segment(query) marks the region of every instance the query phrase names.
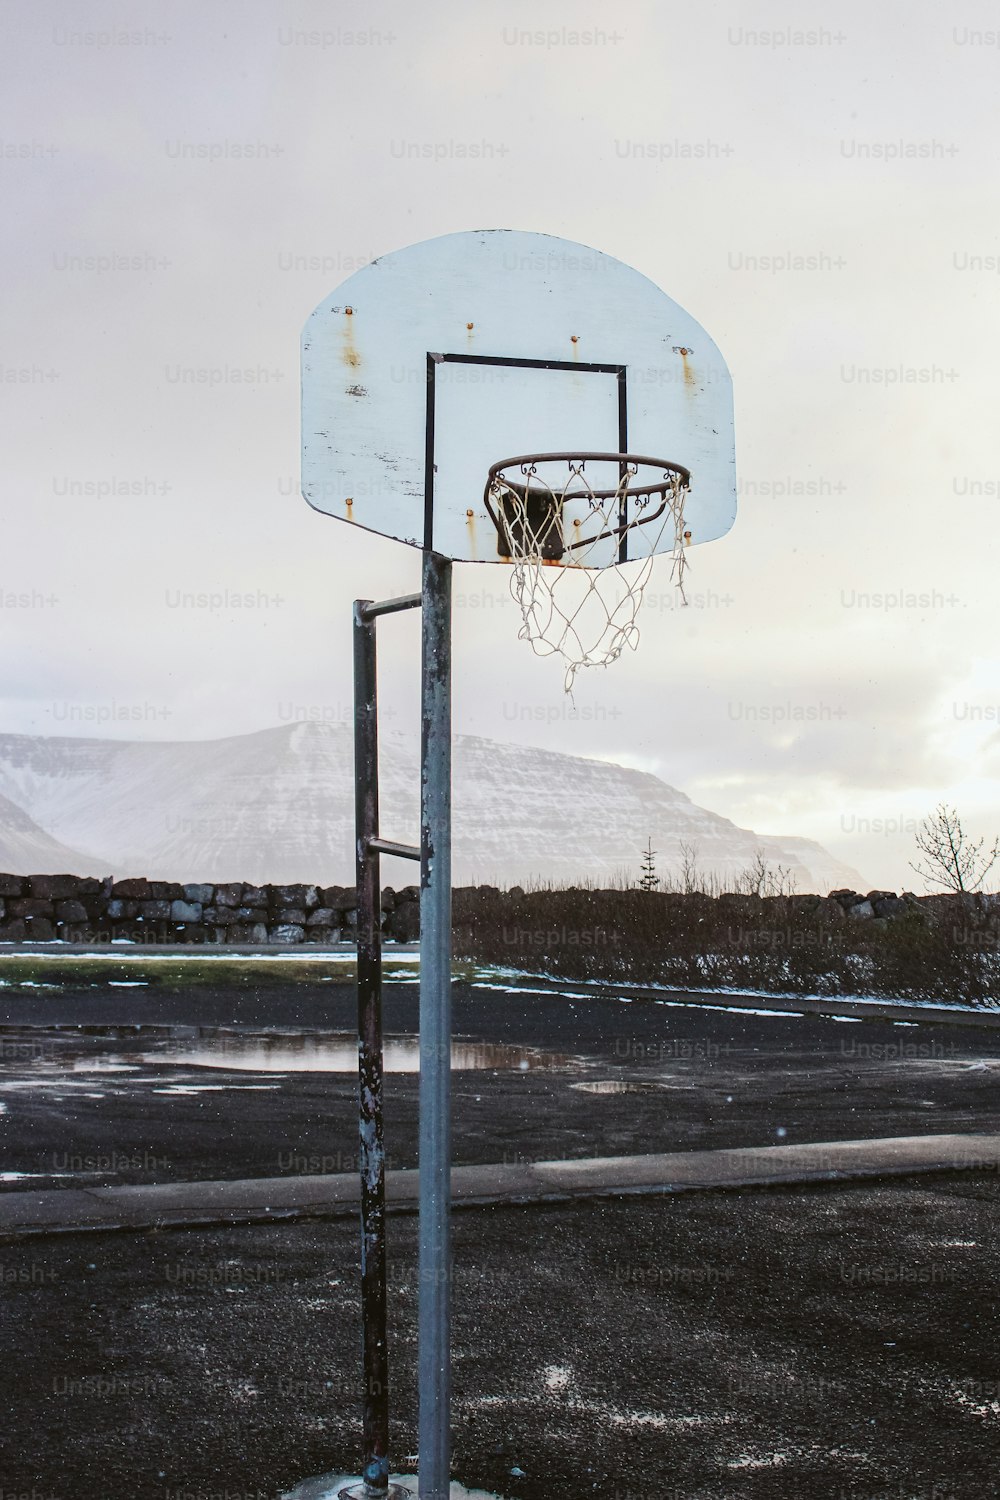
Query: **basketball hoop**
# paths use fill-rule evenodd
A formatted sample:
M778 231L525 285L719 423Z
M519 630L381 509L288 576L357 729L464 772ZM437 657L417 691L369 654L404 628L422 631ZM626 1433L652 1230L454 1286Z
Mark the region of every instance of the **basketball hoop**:
M560 654L567 663L565 691L571 693L577 671L584 666L606 666L618 658L626 645L635 650L639 637L638 615L657 551L671 550L671 576L684 600L685 545L692 539L683 512L690 489L690 471L671 462L626 453L567 452L528 455L502 460L489 469L484 501L496 528L498 558L512 562L511 592L523 615L519 637L529 641L537 655Z
M390 1470L379 864L382 855L421 860L420 1295L416 1382L419 1393L419 1488L422 1496L447 1496L450 1484L451 1106L451 755L452 563L501 563L511 568L511 591L522 615L521 634L539 655L558 654L565 662L567 692L581 666L607 665L639 640L638 614L656 553L667 552L681 601L688 543L708 543L728 533L736 514L732 381L721 353L703 328L645 275L599 251L543 235L480 229L452 234L377 257L328 295L311 316L302 335L302 491L313 509L422 551L422 591L376 602L358 598L354 610L356 818L363 1368L363 1494L386 1496ZM376 618L421 607L421 836L419 850L382 837L378 820ZM696 454L697 492L686 468L632 451ZM548 443L567 449L494 462L496 454Z

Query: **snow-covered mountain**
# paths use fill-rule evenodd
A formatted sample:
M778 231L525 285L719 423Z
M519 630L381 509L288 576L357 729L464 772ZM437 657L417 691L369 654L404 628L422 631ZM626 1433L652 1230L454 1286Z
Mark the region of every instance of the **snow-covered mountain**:
M29 873L48 874L65 872L70 873L93 867L94 859L62 844L45 832L26 813L7 798L0 796L0 869L8 873Z
M214 741L151 742L0 734L0 866L15 874L50 871L55 863L76 874L140 875L173 880L348 883L353 881L353 736L348 725L301 723ZM680 842L695 846L700 870L733 876L750 864L757 849L794 872L800 891L866 886L862 876L810 840L757 835L699 806L657 777L611 763L460 735L454 746L454 881L522 884L534 876L569 883L587 876L600 881L636 872L647 837L651 837L661 875L678 864ZM413 737L383 732L380 741L381 828L384 836L407 842L417 841L418 745ZM415 880L414 866L386 860L384 878L397 884ZM25 816L37 826L34 843L22 835Z

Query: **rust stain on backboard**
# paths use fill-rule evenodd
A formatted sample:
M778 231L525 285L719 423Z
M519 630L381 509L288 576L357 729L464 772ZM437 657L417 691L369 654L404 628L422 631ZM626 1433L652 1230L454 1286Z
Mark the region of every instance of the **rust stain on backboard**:
M349 305L343 309L342 322L342 357L345 364L352 368L358 368L361 364L361 358L354 344L354 308ZM357 393L353 388L351 394Z
M691 392L696 389L697 381L696 375L690 363L690 358L694 350L684 346L674 346L673 352L681 355L683 371L683 382L686 391Z

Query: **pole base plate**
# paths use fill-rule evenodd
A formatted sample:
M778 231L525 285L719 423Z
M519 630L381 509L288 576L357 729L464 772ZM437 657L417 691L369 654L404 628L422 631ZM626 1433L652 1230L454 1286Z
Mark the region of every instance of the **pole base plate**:
M338 1500L384 1500L413 1500L414 1492L390 1481L386 1490L376 1490L371 1488L363 1481L347 1485L339 1491Z
M282 1500L359 1500L369 1500L363 1481L356 1475L334 1473L307 1479L282 1496ZM418 1481L416 1476L407 1474L395 1474L390 1477L389 1500L418 1500ZM470 1490L456 1481L451 1481L451 1500L501 1500L503 1498L478 1489Z

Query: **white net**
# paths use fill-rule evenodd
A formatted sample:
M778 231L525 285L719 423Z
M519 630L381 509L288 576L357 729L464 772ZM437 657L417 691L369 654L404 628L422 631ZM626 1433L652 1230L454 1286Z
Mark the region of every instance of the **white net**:
M635 649L639 638L639 613L657 552L671 550L671 578L684 603L684 575L687 565L684 508L691 476L680 466L619 454L552 454L505 461L491 469L486 495L498 529L498 554L512 561L511 592L523 615L519 638L529 640L537 655L560 655L566 661L565 691L570 694L581 667L606 666L618 658L626 646Z

